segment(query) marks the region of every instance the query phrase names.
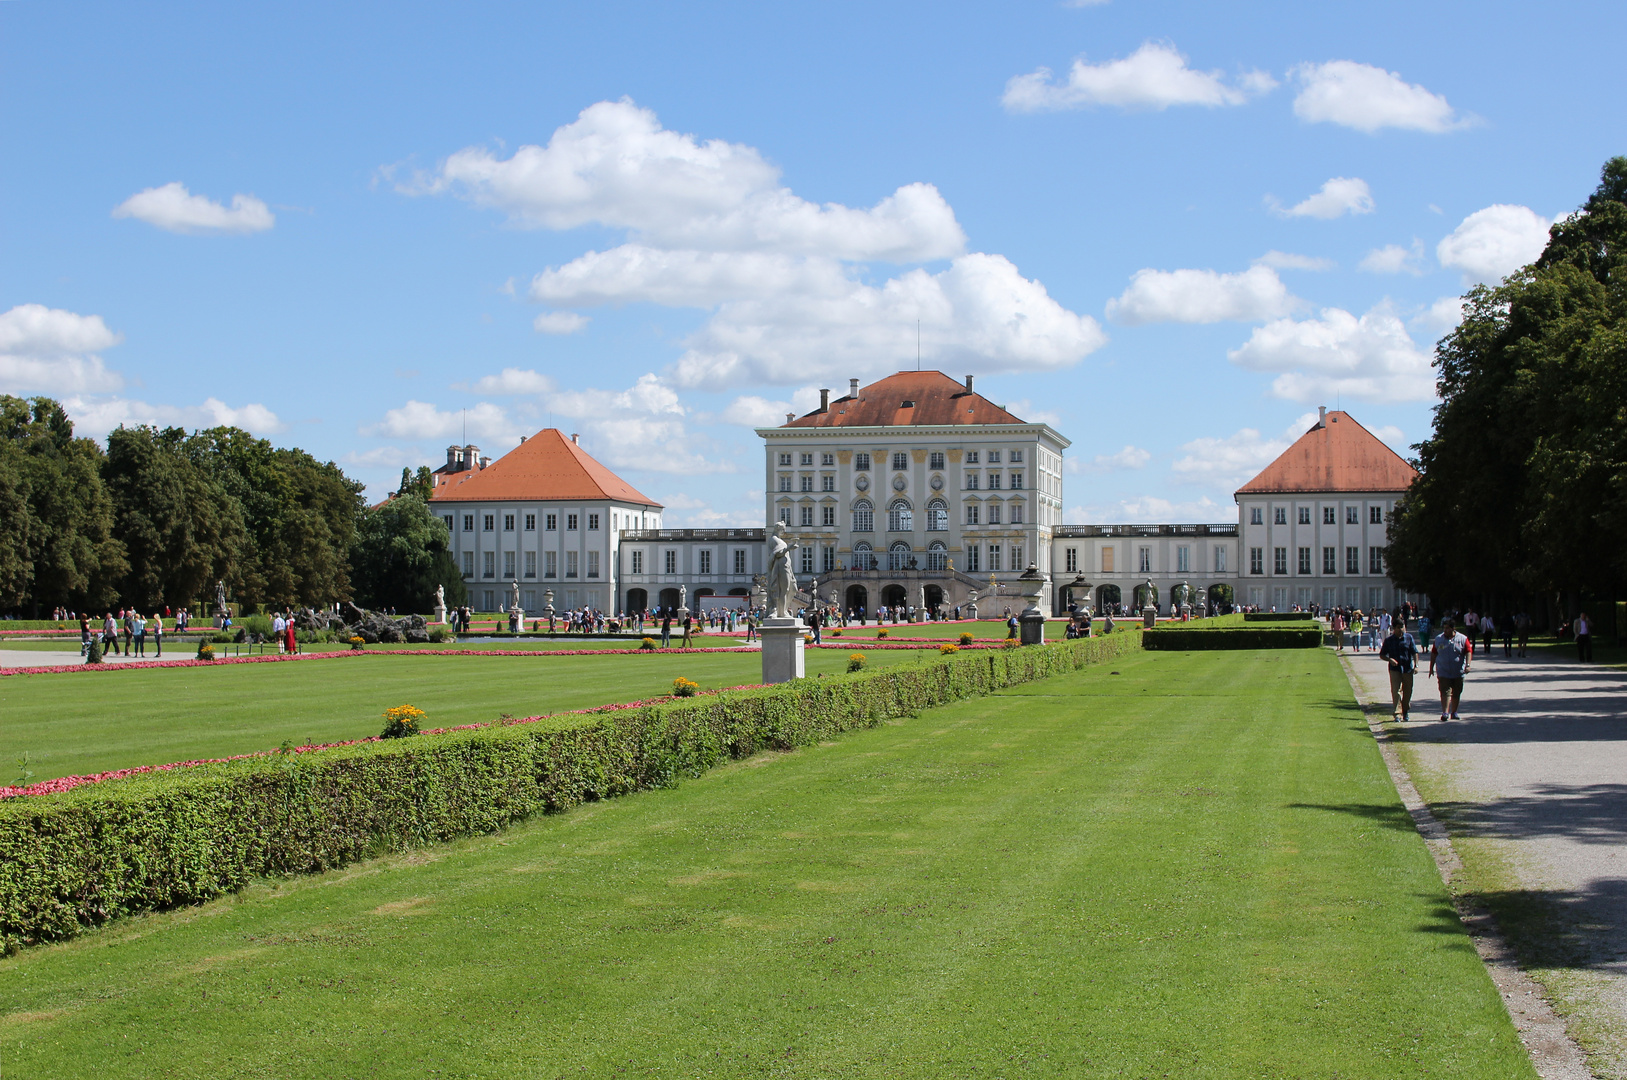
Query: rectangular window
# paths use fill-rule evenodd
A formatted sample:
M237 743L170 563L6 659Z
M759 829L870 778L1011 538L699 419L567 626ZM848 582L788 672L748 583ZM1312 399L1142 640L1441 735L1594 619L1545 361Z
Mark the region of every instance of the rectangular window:
M980 452L976 450L971 450L966 452L965 460L967 464L972 465L980 464Z
M908 455L903 452L894 452L891 457L892 470L897 471L905 471L908 467Z
M1298 508L1298 523L1302 525L1307 525L1311 523L1311 508L1302 506Z
M778 490L781 492L790 492L792 489L792 478L789 474L778 476Z
M579 577L579 562L580 564L579 552L575 551L567 551L565 554L566 558L565 563L565 578L574 578Z
M802 527L812 527L813 523L814 507L805 505L800 508L799 520Z
M703 549L698 552L698 574L708 575L712 573L712 552L708 549Z
M587 553L587 578L598 578L600 575L600 552L597 550L589 550Z
M1349 545L1346 549L1346 574L1360 575L1360 551L1359 547Z
M464 577L471 578L474 576L474 552L466 551L462 553L462 569Z
M503 552L503 576L507 579L513 579L515 576L515 569L516 563L515 556L515 552L511 551Z
M1383 507L1378 505L1369 506L1369 524L1383 524Z
M990 450L987 454L987 462L990 464L998 464L1001 460L1001 451L997 450Z
M805 474L800 477L800 491L807 493L811 493L814 489L814 479L812 475Z
M1001 523L1001 504L996 503L988 505L988 523L992 525L996 525Z
M1385 548L1372 545L1369 549L1369 574L1380 575L1384 574L1384 562Z
M1001 488L1001 474L997 472L990 472L988 475L988 488L991 490L996 490Z
M997 572L1002 569L1001 562L1001 545L997 544L990 544L988 547L988 570L991 572Z
M1018 490L1023 489L1024 485L1024 473L1020 471L1010 473L1010 488Z
M811 466L813 463L813 454L810 452L805 452L800 455L800 464L803 466Z
M1359 524L1359 512L1358 508L1354 506L1346 507L1346 524L1353 525Z
M482 570L482 577L488 579L495 578L495 553L489 551L483 553Z
M1302 575L1307 575L1311 573L1312 561L1312 549L1308 546L1302 546L1297 549L1297 572Z
M812 574L814 571L814 548L810 545L805 545L800 548L800 572L804 574Z
M1326 575L1332 575L1337 574L1337 549L1332 546L1323 546L1322 551L1322 572Z
M835 455L831 452L821 452L821 465L826 467L835 466Z
M1022 524L1024 519L1024 509L1023 504L1013 504L1010 509L1011 513L1010 520L1011 524Z
M1336 524L1336 511L1334 507L1330 506L1323 507L1322 521L1324 525L1332 525Z
M857 471L868 471L871 467L871 460L869 452L858 452L855 454L854 469Z
M588 529L592 531L597 531L600 527L600 519L601 515L597 513L591 513L587 515L588 519Z
M552 551L548 551L544 553L544 576L549 579L558 577L558 563L557 552Z
M929 468L933 470L943 470L945 467L945 456L943 452L939 451L934 451L929 453Z
M822 567L821 572L830 572L835 569L836 561L836 550L834 545L830 544L826 544L821 547L822 553Z
M470 514L466 514L463 518L463 530L467 532L474 530L474 515Z
M793 509L789 506L784 506L779 509L778 514L779 520L787 525L791 524L793 516Z
M1150 573L1152 569L1151 551L1150 547L1143 546L1138 549L1138 565L1140 573Z
M821 526L834 526L836 523L836 506L828 504L821 507Z
M747 552L743 549L736 549L733 554L733 564L734 568L733 572L737 575L742 575L747 573Z
M669 549L664 552L664 573L668 575L672 575L677 573L677 550Z
M525 523L524 527L526 532L534 532L536 529L536 515L533 513L529 513L524 516Z
M1263 510L1259 507L1250 507L1250 525L1259 525L1263 524Z
M1286 508L1282 507L1276 507L1274 511L1273 519L1275 524L1280 525L1284 525L1287 523Z
M1264 573L1263 566L1263 548L1257 547L1250 547L1250 573L1254 575L1260 575Z
M1116 548L1112 546L1106 546L1101 549L1101 572L1110 574L1115 572L1115 556Z
M780 453L778 457L778 462L781 467L789 467L792 463L792 455L789 453Z
M491 514L487 514L483 516L483 531L488 532L495 531L495 515Z
M980 525L980 504L968 504L966 508L966 522L970 525Z
M566 527L567 531L576 531L579 527L579 518L577 514L573 513L566 514Z
M1214 570L1217 574L1227 572L1227 548L1223 546L1217 546L1214 550Z
M558 517L556 513L549 513L545 515L545 527L546 531L557 531Z
M1011 569L1016 570L1023 569L1024 565L1023 560L1023 548L1021 544L1013 544L1011 552Z
M968 573L976 573L980 572L980 546L976 544L972 544L967 547L966 553Z
M1273 550L1273 573L1277 575L1285 575L1287 572L1287 547L1275 547Z
M450 515L446 515L443 519L449 532L453 530L454 524L454 517Z
M643 574L643 551L634 549L631 553L631 573L636 574Z
M968 473L966 476L966 490L979 490L979 473Z
M1066 573L1076 573L1078 569L1077 548L1066 548L1065 553L1064 568Z
M1177 572L1182 573L1186 573L1190 572L1190 547L1185 545L1181 545L1177 547Z
M821 477L821 492L835 492L835 481L836 479L834 475L827 474Z
M1021 463L1024 459L1022 449L1014 449L1009 452L1008 459L1009 463Z
M507 513L504 517L504 532L511 532L515 530L515 515Z

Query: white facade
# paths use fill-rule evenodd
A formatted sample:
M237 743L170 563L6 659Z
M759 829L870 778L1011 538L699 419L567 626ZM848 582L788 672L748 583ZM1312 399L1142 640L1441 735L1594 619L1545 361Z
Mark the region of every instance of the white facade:
M1325 607L1392 608L1408 597L1388 579L1385 560L1388 521L1400 492L1284 493L1237 493L1243 564L1239 569L1238 602L1278 610L1315 603Z

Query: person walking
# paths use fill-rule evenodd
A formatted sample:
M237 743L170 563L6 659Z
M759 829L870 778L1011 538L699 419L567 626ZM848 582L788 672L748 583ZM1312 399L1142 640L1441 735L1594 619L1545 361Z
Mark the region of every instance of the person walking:
M79 617L79 622L81 637L81 656L87 655L90 647L91 635L89 620L88 615L82 613Z
M812 631L813 644L822 644L821 628L822 618L819 609L815 608L811 612L809 616L809 624Z
M1482 650L1487 657L1491 655L1495 630L1494 622L1489 613L1483 613L1480 618L1479 628L1482 636Z
M1336 642L1336 653L1342 653L1344 649L1344 635L1346 624L1342 612L1336 608L1332 614L1330 621L1330 628Z
M133 611L131 615L130 624L132 628L135 651L135 655L145 657L146 618L138 612Z
M670 641L672 622L671 608L663 608L660 632L661 634L660 647L664 649L669 647Z
M692 615L686 613L682 620L682 634L681 647L686 649L691 647L691 637L693 621Z
M1593 655L1591 635L1591 622L1586 612L1581 612L1574 625L1574 630L1579 662L1592 663Z
M161 658L164 633L163 618L156 612L149 623L155 648L155 657Z
M1380 647L1379 655L1387 661L1392 697L1392 718L1403 723L1409 719L1418 647L1411 633L1406 631L1400 621L1395 621Z
M284 642L286 654L297 654L298 648L295 623L291 616L285 620L284 631Z
M1513 638L1515 631L1515 623L1514 616L1505 613L1499 620L1499 629L1502 639L1505 659L1512 658L1513 652Z
M1441 632L1433 641L1430 656L1430 672L1436 677L1441 699L1441 721L1457 720L1465 677L1471 666L1473 646L1469 639L1456 631L1453 620L1448 617L1441 620Z
M1514 619L1517 638L1517 656L1526 657L1528 643L1532 621L1528 614L1522 610L1515 615Z

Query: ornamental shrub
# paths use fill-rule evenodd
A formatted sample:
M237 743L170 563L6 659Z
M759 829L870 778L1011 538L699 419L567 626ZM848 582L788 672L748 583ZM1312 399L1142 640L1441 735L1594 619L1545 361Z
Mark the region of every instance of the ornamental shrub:
M88 643L85 662L88 664L98 664L103 662L103 653L101 643L98 637L93 635Z
M212 644L207 641L200 641L195 659L203 661L211 661L215 659L215 651Z
M975 639L973 634L969 632L962 632L959 636L959 644L963 646L968 646L973 644Z
M381 738L389 739L402 738L419 734L421 722L426 715L423 711L409 704L387 709L384 714L385 725L381 733Z
M887 638L889 635L889 630L884 627L879 629L878 630L876 636L878 640Z
M1139 633L1074 640L1008 652L982 651L844 675L513 723L143 773L54 794L0 799L0 952L67 937L124 915L207 901L266 876L321 872L388 852L408 851L462 836L493 832L531 815L659 786L764 749L812 745L850 731L1121 656L1139 648Z
M362 650L365 643L364 639L358 636L354 636L347 639L348 643L352 651L358 651Z
M836 637L842 637L842 628L836 628L831 631L831 636Z
M450 629L443 627L438 627L429 631L429 638L430 642L439 644L455 640L455 635Z
M866 657L863 653L857 652L849 654L847 668L847 672L857 672L861 671L865 668L867 661Z
M699 683L681 676L673 681L673 696L681 698L693 697L699 689Z
M1303 611L1299 612L1247 612L1243 614L1243 622L1289 622L1310 620L1313 616L1308 612Z
M953 643L944 643L939 646L940 655L952 655L959 652L960 646Z
M647 636L642 638L639 649L643 651L651 651L657 648L656 640Z

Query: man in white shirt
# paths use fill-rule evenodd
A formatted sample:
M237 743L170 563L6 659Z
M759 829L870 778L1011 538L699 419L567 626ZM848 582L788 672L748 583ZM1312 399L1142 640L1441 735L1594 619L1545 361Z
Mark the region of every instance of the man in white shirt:
M272 623L272 629L273 637L279 644L279 651L283 648L284 633L286 629L286 622L280 613L274 615Z

